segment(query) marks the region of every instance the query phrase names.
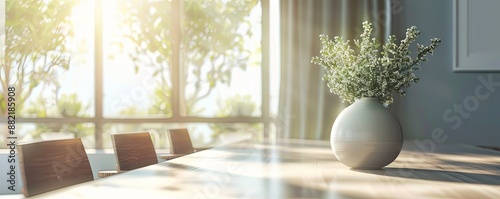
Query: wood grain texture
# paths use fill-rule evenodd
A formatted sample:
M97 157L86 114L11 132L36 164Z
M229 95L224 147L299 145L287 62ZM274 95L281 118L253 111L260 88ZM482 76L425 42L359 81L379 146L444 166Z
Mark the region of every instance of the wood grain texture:
M131 170L139 168L158 163L158 160L156 154L149 132L141 132L139 133L111 134L116 159L118 164L117 167L118 172Z
M168 135L170 142L171 149L171 153L176 154L189 154L195 152L187 129L169 129Z
M380 170L352 170L336 160L328 141L284 140L275 143L243 142L206 150L104 179L66 188L41 195L48 198L99 198L103 196L111 196L115 198L196 198L204 199L218 198L270 198L274 199L287 198L460 198L500 198L500 156L499 152L458 144L429 144L425 146L416 145L414 141L406 142L400 155L393 163Z
M24 184L23 191L25 196L30 196L57 189L64 187L81 183L93 180L93 175L89 161L80 138L74 139L47 141L18 145L20 169Z

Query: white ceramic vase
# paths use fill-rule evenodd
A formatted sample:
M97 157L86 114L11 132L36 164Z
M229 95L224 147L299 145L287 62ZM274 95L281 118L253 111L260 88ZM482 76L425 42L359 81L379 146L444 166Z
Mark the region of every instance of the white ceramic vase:
M380 103L378 102L377 98L361 98L343 110L336 119L332 127L331 136L331 146L334 153L338 160L344 164L355 169L379 169L393 162L399 154L401 150L403 142L402 132L400 124L396 116Z

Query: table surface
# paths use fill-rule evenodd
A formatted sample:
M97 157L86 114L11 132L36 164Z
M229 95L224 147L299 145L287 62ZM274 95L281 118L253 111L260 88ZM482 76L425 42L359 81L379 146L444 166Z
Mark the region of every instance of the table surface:
M260 143L249 141L210 149L121 174L57 190L36 196L36 198L195 198L203 199L216 198L376 198L500 198L500 152L471 146L455 144L435 144L435 149L421 148L413 142L405 142L402 152L394 162L380 170L353 170L337 161L327 141L293 140L284 140L277 143Z

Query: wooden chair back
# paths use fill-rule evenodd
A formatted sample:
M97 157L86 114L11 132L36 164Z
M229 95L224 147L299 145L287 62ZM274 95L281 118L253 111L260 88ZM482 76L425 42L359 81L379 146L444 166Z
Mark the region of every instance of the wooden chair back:
M126 171L135 169L147 166L158 163L156 152L149 132L142 132L138 133L112 134L112 140L116 158L118 163L117 168L118 171Z
M187 129L170 129L168 133L169 139L170 140L171 152L173 154L187 154L192 153L195 151L193 146Z
M57 189L85 182L94 180L92 170L86 153L84 147L80 138L56 140L38 142L18 145L20 170L23 182L23 194L27 197Z

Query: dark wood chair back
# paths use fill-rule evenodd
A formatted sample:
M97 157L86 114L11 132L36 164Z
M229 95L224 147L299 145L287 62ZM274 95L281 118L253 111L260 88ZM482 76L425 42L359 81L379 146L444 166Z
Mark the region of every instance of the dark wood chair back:
M118 165L117 166L117 171L126 171L135 169L158 163L156 152L149 132L142 132L138 133L113 134L112 137L113 145Z
M192 153L195 151L193 146L187 129L170 129L168 134L170 142L171 149L171 153L174 154L187 154Z
M23 144L18 144L19 159L20 169L24 186L22 192L27 197L57 189L85 182L94 180L92 170L86 153L80 137L74 139L54 140Z

